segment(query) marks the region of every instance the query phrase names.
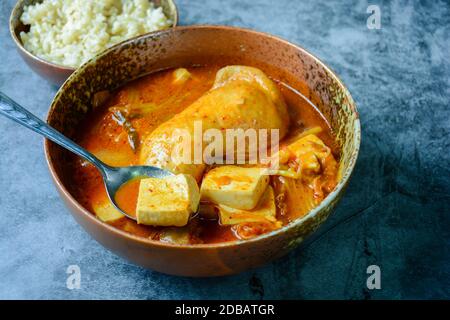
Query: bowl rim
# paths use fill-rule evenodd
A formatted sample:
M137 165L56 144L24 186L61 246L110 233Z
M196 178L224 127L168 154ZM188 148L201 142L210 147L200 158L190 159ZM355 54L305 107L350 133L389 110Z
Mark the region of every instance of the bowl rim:
M81 65L77 68L58 64L42 58L32 53L25 48L20 38L16 35L15 28L13 25L13 18L16 12L20 11L21 9L23 13L22 5L25 0L18 0L14 6L11 12L9 19L9 29L11 37L19 50L29 58L45 65L48 67L55 68L69 72L73 72L81 66ZM171 2L174 8L174 20L171 26L165 30L172 29L177 27L179 19L179 13L177 5L175 0L166 0ZM117 45L140 36L150 34L155 32L164 31L164 30L156 30L137 36L124 40L112 46L113 47ZM88 60L89 62L93 57ZM105 49L108 50L109 48Z
M202 249L210 249L232 247L251 244L268 238L275 237L285 232L289 229L301 225L305 220L310 219L317 215L321 210L329 205L345 188L353 172L359 154L361 138L361 128L359 116L355 103L348 89L334 71L318 58L307 50L300 46L282 38L268 33L240 27L217 25L190 25L162 30L146 34L129 39L113 46L92 58L75 71L63 84L59 89L52 102L46 117L47 124L55 106L55 101L75 77L89 65L95 62L97 58L102 57L120 46L149 37L158 37L163 34L175 32L184 32L195 29L202 29L234 31L243 32L267 38L271 40L279 41L297 50L302 51L314 60L328 72L340 86L346 90L347 96L351 110L355 117L354 133L355 137L354 142L354 150L350 157L348 169L343 172L340 180L334 189L325 198L319 205L308 212L305 216L295 219L280 228L246 240L236 240L227 242L200 244L174 244L137 236L119 229L99 219L92 213L83 207L70 193L64 186L56 172L50 157L49 148L50 141L46 139L44 144L45 156L48 167L52 177L57 187L62 194L78 212L87 218L92 223L118 236L137 243L147 246L153 246L170 249L187 249L191 250Z

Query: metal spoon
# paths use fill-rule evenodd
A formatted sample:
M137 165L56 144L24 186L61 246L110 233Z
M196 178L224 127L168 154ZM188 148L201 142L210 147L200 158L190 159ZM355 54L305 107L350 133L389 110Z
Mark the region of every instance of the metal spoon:
M101 172L105 185L109 199L118 210L130 219L136 220L136 218L123 211L117 204L115 200L115 194L122 185L128 181L135 178L144 176L158 178L162 178L174 174L169 171L155 167L149 166L112 167L105 164L91 153L81 147L34 115L4 94L0 91L0 113L10 119L42 135L57 144L89 161Z

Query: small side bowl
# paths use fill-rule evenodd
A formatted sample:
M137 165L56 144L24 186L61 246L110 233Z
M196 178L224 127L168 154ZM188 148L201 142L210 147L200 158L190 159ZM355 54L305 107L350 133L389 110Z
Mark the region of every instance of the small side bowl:
M29 26L24 25L20 20L25 6L31 5L42 2L44 0L18 0L12 11L9 22L10 33L13 40L19 53L23 59L31 69L43 78L56 85L60 86L76 69L71 67L56 64L38 57L25 49L20 38L20 32L29 30ZM151 0L158 6L162 6L164 14L173 21L172 27L176 26L178 22L178 11L175 2L172 0Z
M332 127L341 150L340 164L342 177L335 189L315 208L302 218L295 220L279 229L245 241L236 241L214 244L180 245L165 243L133 235L102 222L80 204L71 194L71 184L67 172L71 154L47 140L45 144L46 157L52 177L60 194L76 221L86 229L89 234L108 249L140 266L169 274L200 277L226 275L240 272L258 266L281 256L294 248L319 227L327 218L343 194L357 159L360 143L360 122L354 101L343 83L325 64L304 49L279 38L264 33L238 28L219 26L180 27L141 36L114 46L83 65L73 73L56 94L47 118L49 124L69 137L73 137L79 123L93 107L92 100L96 92L117 88L131 80L159 70L177 67L218 63L223 65L242 64L260 68L270 76L298 90L312 101L327 119Z

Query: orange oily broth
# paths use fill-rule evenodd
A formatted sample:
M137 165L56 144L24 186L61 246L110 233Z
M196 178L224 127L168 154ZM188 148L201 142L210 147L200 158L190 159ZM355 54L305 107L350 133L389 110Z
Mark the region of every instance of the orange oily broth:
M135 217L136 215L137 200L139 192L140 182L141 178L135 178L122 185L117 191L115 196L115 200L118 206L126 213L130 216Z
M140 140L162 123L183 110L209 90L212 86L216 73L220 66L188 68L193 77L182 85L173 85L173 70L162 71L135 80L113 92L105 104L92 112L80 126L77 142L112 166L123 166L139 164L139 152L134 152L129 144L127 136L120 125L113 119L110 107L125 106L130 103L151 103L162 106L140 118L131 120ZM292 124L289 132L295 132L318 126L323 129L317 136L330 148L337 159L338 153L331 131L325 119L305 98L281 83L278 84L288 106ZM83 206L92 212L94 205L108 200L101 176L93 166L77 158L73 162L72 178L74 195ZM319 203L325 195L314 195L313 186L296 181L291 188L291 194L283 198L287 210L279 210L276 218L285 223L302 216ZM219 221L204 220L197 217L190 221L195 231L191 237L191 243L214 243L237 240L231 226L220 226ZM156 239L163 228L140 225L125 217L109 223L117 228L138 236ZM125 210L131 213L135 211L140 180L135 180L122 187L116 199ZM276 194L283 188L278 178L272 177L271 182ZM230 180L223 176L217 184L229 184ZM262 225L261 233L268 231ZM329 182L334 185L335 181Z

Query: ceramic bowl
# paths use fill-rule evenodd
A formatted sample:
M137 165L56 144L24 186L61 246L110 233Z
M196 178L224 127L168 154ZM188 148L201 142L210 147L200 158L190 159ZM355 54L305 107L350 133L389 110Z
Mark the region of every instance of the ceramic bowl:
M31 69L45 79L54 84L59 86L74 72L75 68L59 65L45 60L31 53L24 48L20 36L20 32L29 30L29 26L24 25L20 20L25 6L26 6L41 2L44 0L18 0L11 14L9 23L10 33L13 40L19 53L23 59ZM173 27L177 26L178 18L178 10L173 0L152 0L155 4L162 7L165 14L168 17L173 21Z
M93 97L96 92L114 89L133 79L162 69L211 63L242 64L258 67L274 78L281 80L302 93L314 103L328 120L333 129L342 152L340 161L341 177L337 187L324 200L321 204L306 215L277 230L249 240L215 244L179 245L164 243L136 236L117 229L99 220L79 204L70 192L70 183L66 174L70 158L68 152L50 142L45 142L45 151L50 171L58 191L77 222L83 226L89 234L108 249L140 266L173 275L202 277L233 274L264 264L285 254L294 248L319 227L330 214L343 194L357 159L360 142L360 124L355 104L344 84L324 63L302 48L271 35L244 29L220 26L190 26L171 29L141 36L112 47L75 71L58 91L51 106L47 120L49 124L69 137L73 136L78 124L92 108Z

